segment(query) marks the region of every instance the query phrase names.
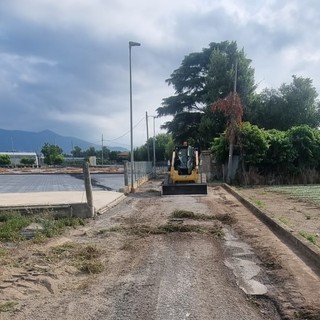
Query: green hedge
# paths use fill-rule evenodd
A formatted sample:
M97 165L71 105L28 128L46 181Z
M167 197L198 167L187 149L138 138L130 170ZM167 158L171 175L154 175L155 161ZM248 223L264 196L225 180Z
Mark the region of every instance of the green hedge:
M240 155L240 163L239 170L243 173L253 171L262 176L282 176L282 183L292 181L291 177L302 175L306 172L313 172L320 176L320 130L304 125L293 127L286 131L272 130L265 130L253 125L248 122L244 122L239 129L234 153ZM212 151L218 163L224 164L228 157L228 142L225 138L225 133L218 138L214 139L212 146Z

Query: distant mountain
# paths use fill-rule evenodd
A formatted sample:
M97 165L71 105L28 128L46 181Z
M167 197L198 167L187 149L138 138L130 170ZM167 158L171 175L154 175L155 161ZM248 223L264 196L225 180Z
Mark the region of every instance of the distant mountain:
M42 146L46 143L55 144L62 148L65 153L69 154L71 151L73 146L79 146L82 150L86 150L91 147L93 147L97 149L101 149L101 145L93 144L89 142L73 137L67 137L59 135L52 131L48 130L43 131L39 132L31 132L16 130L8 130L0 129L0 152L11 151L13 150L19 152L33 152L40 153ZM127 151L127 149L120 147L106 147L112 151Z

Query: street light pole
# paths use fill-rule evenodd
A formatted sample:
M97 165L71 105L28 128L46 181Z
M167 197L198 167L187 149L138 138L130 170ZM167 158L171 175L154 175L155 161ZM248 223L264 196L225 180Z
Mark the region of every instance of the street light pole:
M134 46L140 46L141 44L136 42L130 41L129 42L129 74L130 80L129 78L130 86L130 127L131 147L131 160L130 158L131 166L131 192L134 192L134 183L133 179L134 163L133 144L133 124L132 105L132 79L131 60L131 48Z

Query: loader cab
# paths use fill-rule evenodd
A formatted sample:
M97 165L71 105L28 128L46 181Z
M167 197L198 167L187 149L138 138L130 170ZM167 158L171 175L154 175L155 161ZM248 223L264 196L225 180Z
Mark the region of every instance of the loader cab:
M175 147L175 148L174 169L177 170L179 175L190 175L192 171L194 168L195 163L194 148L190 146L188 146L182 145L184 146Z

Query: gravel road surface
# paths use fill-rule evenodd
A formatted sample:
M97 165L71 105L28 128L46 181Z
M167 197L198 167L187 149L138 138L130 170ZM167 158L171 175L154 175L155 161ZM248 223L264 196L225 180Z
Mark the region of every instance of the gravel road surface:
M209 188L209 196L179 196L159 197L160 181L150 181L136 193L129 196L118 205L80 229L70 231L62 237L53 239L44 244L31 244L13 248L12 255L15 265L5 265L0 278L2 284L0 301L17 301L15 311L0 314L1 319L46 319L87 320L91 319L130 320L146 319L165 320L196 320L236 320L319 319L319 278L245 208L221 187ZM70 258L76 246L94 246L99 249L104 270L98 274L85 274L77 269ZM188 218L178 218L172 213L186 211L195 215ZM26 281L26 275L33 271L33 281ZM13 278L17 280L11 282L5 281Z

